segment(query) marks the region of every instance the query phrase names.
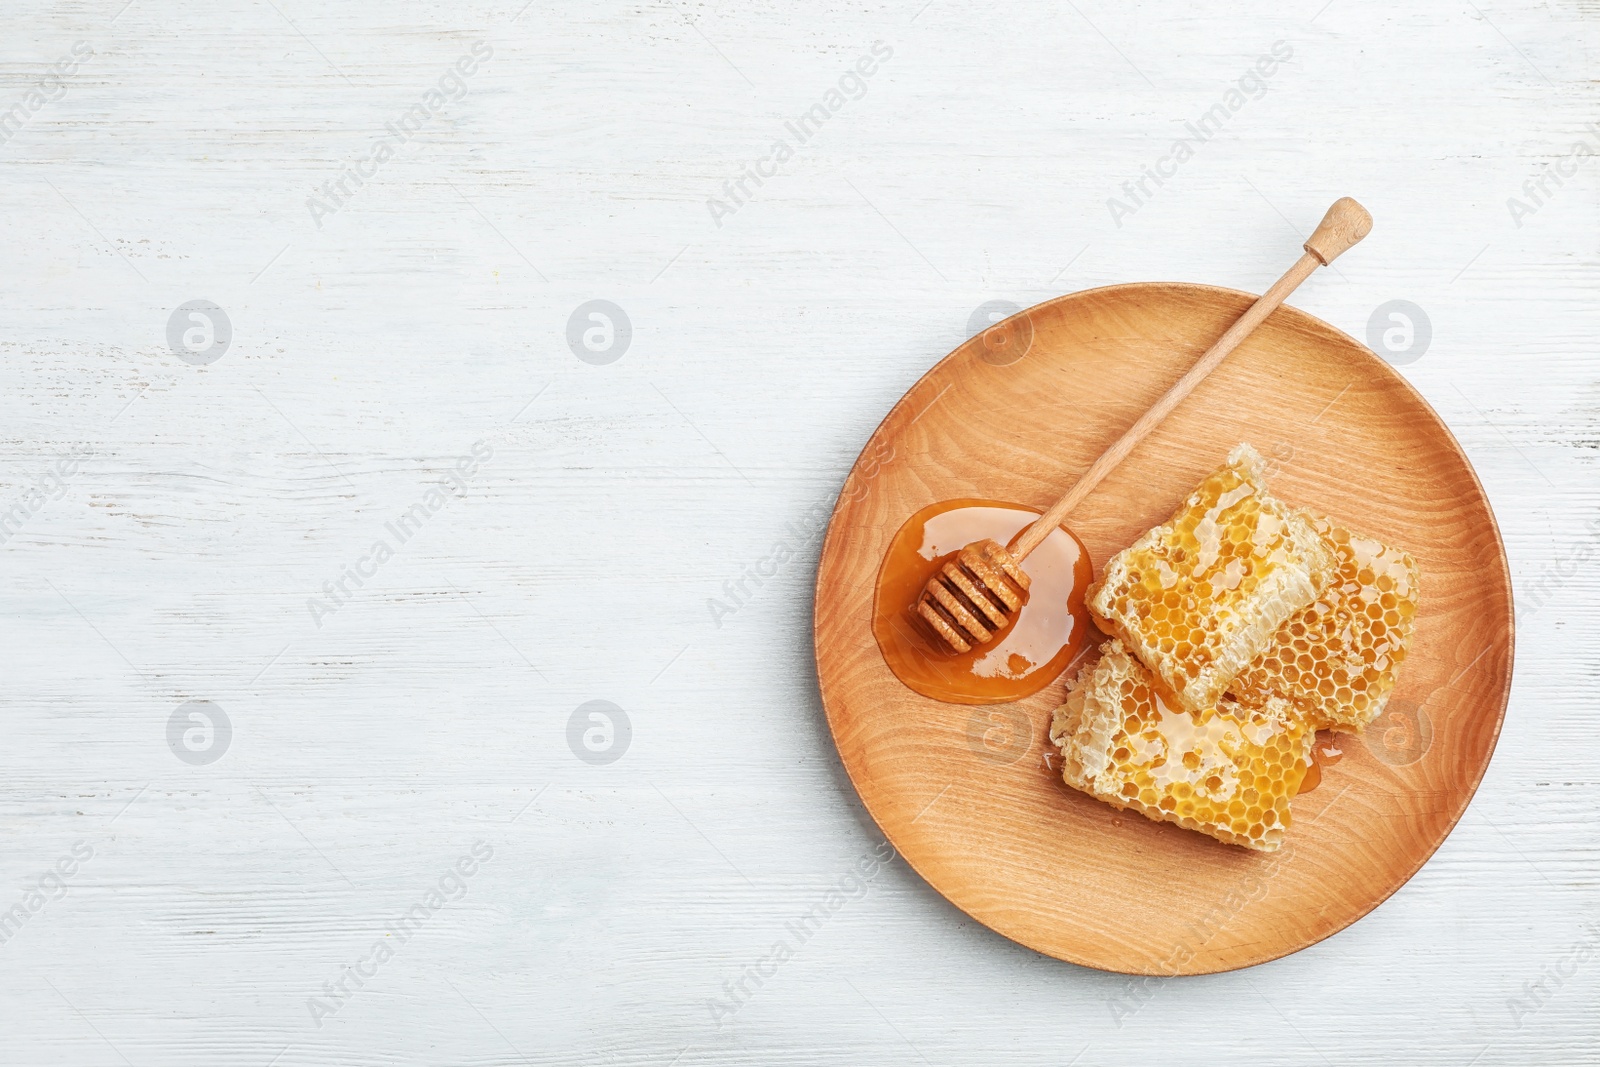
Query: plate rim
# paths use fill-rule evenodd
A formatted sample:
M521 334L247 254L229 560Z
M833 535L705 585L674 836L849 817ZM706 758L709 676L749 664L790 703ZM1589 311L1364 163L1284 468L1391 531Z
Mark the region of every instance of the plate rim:
M1483 758L1457 812L1410 872L1386 891L1369 898L1342 923L1305 943L1246 962L1188 970L1122 970L1048 951L1000 930L944 892L908 854L868 801L839 744L838 727L821 671L819 605L822 595L823 563L842 530L837 524L849 479L902 403L957 356L981 333L962 341L919 376L890 407L866 439L841 484L819 552L817 571L812 588L812 651L819 695L834 751L862 808L908 866L942 899L991 932L1045 957L1107 973L1144 977L1196 977L1242 970L1280 960L1321 943L1359 923L1417 876L1457 828L1476 796L1497 750L1509 704L1515 665L1516 609L1508 555L1493 504L1473 463L1453 431L1420 391L1394 367L1357 338L1315 315L1285 302L1267 318L1283 313L1314 330L1327 331L1349 342L1391 385L1398 384L1433 420L1453 451L1459 456L1486 511L1495 551L1501 564L1500 575L1506 607L1504 625L1506 656L1495 719ZM1226 296L1253 302L1260 294L1204 283L1161 281L1115 283L1061 294L1024 308L995 325L1057 305L1098 294L1129 290L1167 289Z

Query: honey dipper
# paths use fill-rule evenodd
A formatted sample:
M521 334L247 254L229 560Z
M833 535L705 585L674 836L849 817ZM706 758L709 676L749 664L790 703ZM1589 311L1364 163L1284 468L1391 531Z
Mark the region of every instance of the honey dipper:
M1064 519L1185 397L1318 267L1327 265L1371 232L1372 217L1356 200L1345 196L1334 203L1304 246L1303 256L1260 296L1201 358L1102 455L1064 496L1019 535L1010 549L989 538L967 545L930 579L916 605L916 614L957 654L988 643L1021 605L1031 580L1019 565Z

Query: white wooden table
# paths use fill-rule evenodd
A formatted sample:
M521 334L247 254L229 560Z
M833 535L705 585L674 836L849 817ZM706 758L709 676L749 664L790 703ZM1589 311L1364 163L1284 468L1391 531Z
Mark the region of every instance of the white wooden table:
M917 1064L1225 1062L1575 1063L1600 1061L1600 742L1597 733L1600 388L1596 377L1600 18L1590 4L1322 2L989 5L955 0L882 4L408 2L9 0L0 57L6 257L0 269L5 736L0 766L0 1061L9 1064ZM1357 195L1379 220L1369 241L1292 301L1359 337L1390 300L1422 308L1431 337L1395 358L1463 441L1495 503L1520 589L1516 685L1498 752L1469 814L1424 871L1373 915L1313 949L1244 973L1144 985L1036 956L964 918L898 861L873 858L879 837L842 774L819 708L809 638L817 522L878 418L920 373L967 335L974 310L1123 280L1180 279L1260 290L1337 195ZM829 918L801 942L792 925L820 902Z

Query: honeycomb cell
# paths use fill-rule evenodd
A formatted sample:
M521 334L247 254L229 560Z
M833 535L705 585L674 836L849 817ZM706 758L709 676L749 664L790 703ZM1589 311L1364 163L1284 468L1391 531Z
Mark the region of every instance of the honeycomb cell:
M1359 730L1379 716L1392 690L1412 636L1419 595L1419 572L1411 556L1374 539L1355 534L1324 517L1306 514L1305 518L1335 554L1337 573L1320 596L1278 628L1265 652L1233 679L1228 694L1248 705L1258 704L1270 694L1288 699L1317 728Z
M1051 737L1061 750L1066 783L1117 807L1135 810L1153 820L1171 822L1234 844L1265 851L1280 847L1290 820L1289 803L1306 774L1315 734L1290 703L1275 696L1254 707L1230 699L1199 712L1185 709L1118 640L1104 644L1099 661L1079 673L1052 722Z
M1087 591L1090 610L1174 693L1179 705L1192 711L1211 709L1233 677L1262 651L1285 620L1312 602L1334 571L1334 554L1306 519L1265 492L1262 462L1254 451L1243 444L1230 453L1227 464L1208 476L1166 523L1151 530L1108 563L1102 580Z

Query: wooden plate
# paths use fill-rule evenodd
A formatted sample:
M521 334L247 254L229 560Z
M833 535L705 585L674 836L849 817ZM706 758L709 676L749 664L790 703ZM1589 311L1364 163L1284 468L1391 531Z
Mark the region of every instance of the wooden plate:
M1485 493L1457 442L1426 402L1389 366L1340 330L1288 306L1277 311L1097 490L1070 520L1097 567L1172 510L1237 442L1250 441L1269 462L1274 493L1412 552L1422 571L1422 599L1412 649L1386 714L1360 738L1340 734L1345 754L1315 790L1295 798L1288 842L1277 854L1254 853L1105 805L1067 788L1045 764L1048 720L1064 689L1065 678L1024 702L983 707L943 704L917 695L897 681L883 663L869 627L875 578L886 545L904 520L926 504L955 497L984 497L1046 507L1244 311L1254 296L1209 286L1151 283L1114 286L1066 296L1036 306L961 346L917 383L880 425L847 479L823 548L816 587L814 633L822 699L841 758L865 805L902 856L946 898L989 928L1045 954L1101 969L1138 974L1205 974L1272 960L1317 942L1363 917L1414 874L1455 826L1487 768L1508 700L1513 654L1512 598L1506 557Z

